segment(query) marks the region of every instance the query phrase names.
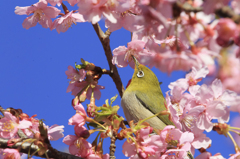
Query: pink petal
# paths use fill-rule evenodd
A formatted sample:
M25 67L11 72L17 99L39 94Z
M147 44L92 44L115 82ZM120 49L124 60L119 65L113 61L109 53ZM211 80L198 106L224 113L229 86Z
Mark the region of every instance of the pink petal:
M194 134L190 132L184 132L181 136L179 140L180 142L179 143L180 145L187 142L192 142L194 138Z
M32 127L32 123L31 122L26 120L23 120L19 122L18 128L21 129L25 129L30 127L31 125Z
M195 149L199 149L202 148L207 149L209 146L210 144L211 146L212 140L209 138L205 136L207 135L202 133L202 135L198 137L196 138L198 139L194 139L193 143L192 141L192 145Z
M59 139L60 138L64 137L63 131L65 130L63 130L64 126L62 125L60 126L56 124L52 126L48 129L48 135L50 136L50 140L55 141Z
M134 40L136 41L132 41L127 44L128 48L128 49L132 49L139 52L140 51L142 51L145 46L146 43L144 41L138 40Z
M22 15L26 15L29 8L33 7L32 6L22 7L16 6L15 9L15 14Z
M47 7L47 1L46 0L42 0L37 3L33 5L35 7L43 10L44 9Z
M72 118L69 119L69 123L67 124L71 125L75 125L82 126L85 124L85 119L82 115L78 114L75 114Z
M45 8L44 7L43 11L47 17L52 18L56 18L59 14L61 11L55 7L49 6Z
M222 117L224 114L225 116L226 111L226 107L222 102L218 101L214 101L210 102L207 106L207 112L210 116L215 118Z
M34 18L34 15L33 15L29 17L28 17L24 20L22 24L23 28L28 29L31 27L37 26L36 25L38 21Z
M50 28L52 24L52 20L48 17L47 16L43 16L39 22L40 25L41 23L42 27L46 28Z
M221 81L222 80L216 79L212 82L212 83L211 87L213 91L215 98L218 98L221 94L222 96L223 91L223 87Z
M78 13L74 13L73 12L72 17L76 19L76 22L85 22L85 19L82 17L84 16Z
M113 23L117 23L117 19L115 18L111 12L102 12L102 13L109 21Z
M78 149L75 145L70 145L69 147L69 151L72 155L76 155L79 151L79 147Z
M136 146L133 144L128 143L128 141L125 141L122 147L122 151L125 156L130 157L136 154Z
M72 145L78 138L77 136L73 135L66 135L68 136L64 137L63 142L68 145Z

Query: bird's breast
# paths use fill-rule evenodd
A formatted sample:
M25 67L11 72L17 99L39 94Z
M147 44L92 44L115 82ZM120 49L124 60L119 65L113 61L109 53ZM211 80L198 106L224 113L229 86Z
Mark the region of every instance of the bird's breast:
M138 122L139 120L147 118L154 115L153 113L144 107L136 97L135 93L133 92L125 91L122 98L121 103L121 105L123 109L125 116L128 122L130 122L132 119L134 122ZM149 123L151 127L158 129L163 129L166 125L157 117L153 117L145 121Z

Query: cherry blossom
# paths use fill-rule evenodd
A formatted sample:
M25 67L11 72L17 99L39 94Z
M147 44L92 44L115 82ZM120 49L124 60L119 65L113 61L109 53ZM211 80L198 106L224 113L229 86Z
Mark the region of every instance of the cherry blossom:
M143 130L142 128L136 138L136 141L138 145L136 145L136 143L131 140L129 140L125 141L122 147L123 147L122 153L123 152L125 156L132 158L147 158L148 156L152 156L152 158L157 158L160 154L161 152L165 151L167 144L162 141L159 135L153 135L149 136L150 132L151 134L151 129L147 128L144 128Z
M107 4L108 2L108 0L101 0L97 1L93 0L90 0L86 1L79 1L78 5L79 9L78 8L79 13L83 15L84 19L93 23L94 24L96 24L101 19L102 15L106 17L107 19L113 23L116 23L117 21L115 17L113 15Z
M179 130L180 129L175 129L174 126L166 126L161 132L160 136L167 142L169 147L172 147L172 149L167 150L163 156L162 157L162 158L166 158L167 155L174 155L177 159L183 158L186 156L188 151L191 151L191 142L193 141L194 137L193 133L189 132L184 132L184 133Z
M15 137L15 136L17 133L18 129L25 129L29 128L32 124L32 123L26 120L18 121L16 117L14 116L9 112L5 112L4 115L4 117L0 119L0 136L4 138L9 138L7 139L11 138Z
M45 28L50 28L52 24L52 22L51 18L55 18L60 12L60 10L56 8L51 6L47 6L47 2L46 0L42 0L37 3L27 7L21 7L17 6L15 9L15 13L21 15L29 15L33 13L34 14L30 16L25 19L22 25L23 25L24 28L28 29L31 27L35 27L38 22Z
M66 74L68 79L71 79L71 82L69 83L75 83L77 81L82 82L84 79L86 75L86 71L85 73L84 69L81 69L78 71L74 68L72 66L68 66L68 70L64 72L66 73L64 74Z
M224 18L219 20L217 25L216 28L216 29L218 33L218 38L216 39L218 44L221 46L223 46L229 43L228 42L228 41L234 38L237 33L237 26L232 20L227 18Z
M19 151L15 149L11 149L7 148L2 151L3 153L3 159L20 159L21 157Z
M78 13L73 13L73 11L70 12L63 16L59 18L58 18L55 20L50 28L51 30L56 29L58 33L62 32L66 32L68 29L69 28L71 27L73 23L76 24L76 22L85 22L85 20L84 20L82 15Z
M78 155L77 156L85 158L86 157L91 154L92 148L91 150L92 146L92 145L84 139L80 137L73 135L67 135L63 140L64 143L68 145L69 145L69 152L74 155Z
M206 76L209 72L208 68L206 67L207 66L203 67L197 70L195 67L192 67L192 71L185 76L187 77L179 79L175 82L171 82L169 86L168 86L172 91L173 87L180 87L184 90L182 91L186 91L190 86L195 85L199 82L201 81L201 79L206 77Z
M64 128L63 124L62 126L60 126L56 124L52 125L52 126L48 128L48 139L54 141L58 140L60 138L64 137L63 130L64 132L63 128Z
M117 65L119 67L125 67L129 64L133 69L135 66L134 62L132 58L132 54L140 63L148 64L149 63L148 58L152 56L152 54L145 49L144 50L145 42L138 40L134 40L136 41L132 41L127 44L128 47L127 48L124 46L120 46L117 48L113 50L113 56L112 63Z
M100 90L105 88L104 86L98 85L94 82L93 83L89 83L86 81L82 81L84 82L79 82L74 84L72 88L70 89L73 89L68 91L72 91L72 95L77 95L81 90L85 88L85 90L87 86L90 85L94 88L89 88L88 86L87 91L86 98L88 99L92 98L91 97L92 92L94 92L94 98L98 99L99 100L101 96L101 94Z
M76 109L76 114L71 118L69 120L69 125L78 125L80 127L84 125L86 121L86 113L84 108L81 103L78 103L78 104L74 106L75 111Z

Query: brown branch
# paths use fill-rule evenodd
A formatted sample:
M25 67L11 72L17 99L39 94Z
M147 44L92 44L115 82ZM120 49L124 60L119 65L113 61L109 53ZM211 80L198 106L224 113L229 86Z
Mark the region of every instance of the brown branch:
M115 143L117 138L116 137L114 132L113 131L113 136L111 138L110 151L110 159L115 159L116 158L114 154L115 154L115 150L116 146Z
M107 59L111 72L110 76L113 80L116 86L120 96L122 97L124 90L124 88L120 77L116 66L112 64L112 59L113 57L110 46L110 41L109 37L111 33L108 29L105 34L104 32L103 32L98 23L94 24L93 25L94 29L96 32L101 42L106 55Z
M12 146L9 146L7 145L8 139L0 138L0 148L5 149L5 148L18 149L19 151L19 152L28 154L30 148L30 154L34 153L38 148L39 147L35 145L30 143L26 142L25 143L19 142ZM56 150L51 147L48 149L50 149L47 153L47 154L49 158L62 159L84 159L80 157L79 157L63 152ZM37 152L34 156L42 157L43 158L48 158L45 155L39 156Z

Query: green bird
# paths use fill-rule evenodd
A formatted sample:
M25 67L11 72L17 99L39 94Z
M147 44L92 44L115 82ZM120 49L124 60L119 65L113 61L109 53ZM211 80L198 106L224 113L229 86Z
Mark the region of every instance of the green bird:
M135 63L135 67L133 75L130 83L123 94L121 101L121 105L123 109L126 118L129 123L132 119L135 123L142 119L145 119L149 117L155 116L145 121L150 124L150 126L156 129L163 130L165 126L170 125L174 125L174 123L173 122L169 120L169 115L163 115L154 116L154 115L162 111L166 110L165 103L165 99L162 93L158 79L154 73L147 67L139 63L134 56L132 56ZM191 153L189 151L188 153L188 158L193 159L194 159Z
M135 64L135 69L130 83L124 93L121 102L122 107L126 118L128 122L132 120L137 123L140 119L144 119L154 115L162 111L166 110L165 103L165 99L162 93L159 82L155 74L147 67L141 64L133 57ZM169 115L159 115L146 120L150 125L153 128L162 130L166 125L174 125L172 121L169 120Z

